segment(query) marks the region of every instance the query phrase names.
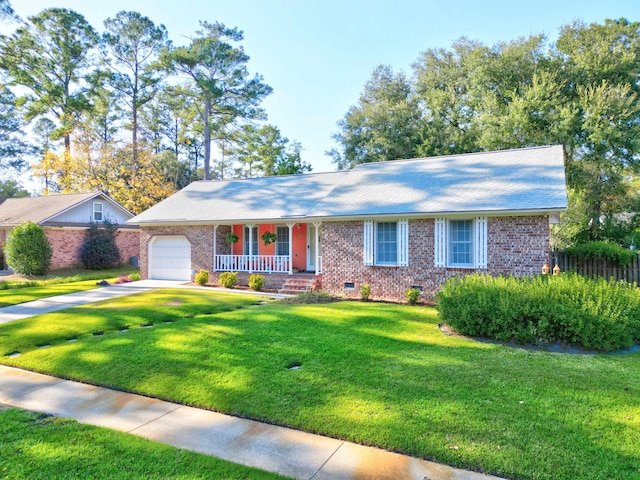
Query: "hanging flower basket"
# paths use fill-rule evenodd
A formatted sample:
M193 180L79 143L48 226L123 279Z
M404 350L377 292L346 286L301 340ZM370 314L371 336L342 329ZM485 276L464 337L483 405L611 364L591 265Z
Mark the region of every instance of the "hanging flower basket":
M262 239L265 246L269 246L268 245L277 241L277 236L275 233L271 233L267 231L262 235Z
M233 244L238 242L239 240L239 236L234 233L230 233L227 237L227 241L229 244Z

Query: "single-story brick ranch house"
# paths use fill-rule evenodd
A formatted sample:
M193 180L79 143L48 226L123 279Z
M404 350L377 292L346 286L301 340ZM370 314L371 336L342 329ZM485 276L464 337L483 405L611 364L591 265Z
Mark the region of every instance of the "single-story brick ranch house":
M139 227L125 223L134 215L102 191L90 193L50 195L37 197L0 198L0 248L3 248L10 231L20 224L30 221L43 227L53 250L51 269L55 270L80 264L80 248L84 241L90 222L101 222L108 220L119 225L116 240L123 262L127 262L132 257L139 257Z
M266 274L266 288L280 288L302 271L315 284L331 294L358 296L361 285L370 284L372 298L400 300L408 287L420 287L426 295L432 295L449 276L473 272L522 275L539 273L547 258L550 220L566 208L567 202L562 145L364 164L347 171L260 178L195 182L127 222L141 227L140 261L142 278L189 280L200 268L211 272L238 271L242 282L252 272Z

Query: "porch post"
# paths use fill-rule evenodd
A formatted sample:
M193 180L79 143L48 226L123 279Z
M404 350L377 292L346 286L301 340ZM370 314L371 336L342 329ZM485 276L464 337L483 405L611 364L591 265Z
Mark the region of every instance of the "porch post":
M253 231L254 224L247 224L245 225L248 229L248 236L249 258L249 264L248 269L249 273L253 273L253 263L252 259L253 253L252 246L253 240L252 235L253 237Z
M292 230L295 223L288 223L286 224L289 230L289 275L293 274L293 237Z
M213 246L213 272L217 271L217 261L216 257L217 249L217 231L218 225L216 224L214 225Z
M313 225L314 225L315 235L315 275L318 275L319 271L319 260L320 256L319 251L319 229L322 224L321 222L314 222Z

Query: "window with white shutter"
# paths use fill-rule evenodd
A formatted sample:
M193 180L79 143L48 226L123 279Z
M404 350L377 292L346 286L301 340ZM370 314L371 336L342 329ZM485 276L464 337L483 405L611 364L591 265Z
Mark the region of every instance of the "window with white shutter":
M442 218L436 218L434 228L434 246L435 256L434 261L435 267L446 267L446 246L447 248L446 230L447 224L446 219Z
M472 219L454 219L436 218L434 226L434 266L439 267L470 268L487 268L487 217L476 217Z
M407 266L409 263L409 237L408 233L409 227L409 223L407 219L394 222L382 222L364 221L364 249L363 256L365 265L392 266Z
M487 267L487 217L476 217L475 221L474 236L475 234L474 243L474 267L483 269Z
M363 250L364 265L372 266L374 262L374 221L364 221L364 252Z
M398 266L408 266L409 264L409 220L400 220L398 223Z

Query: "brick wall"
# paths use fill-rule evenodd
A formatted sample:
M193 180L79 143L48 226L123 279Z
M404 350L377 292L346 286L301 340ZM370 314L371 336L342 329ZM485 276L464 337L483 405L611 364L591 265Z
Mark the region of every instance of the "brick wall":
M51 245L53 251L51 268L52 270L74 266L81 265L80 253L80 249L86 237L86 230L77 230L53 228L45 228L45 233ZM121 262L127 263L130 257L139 255L140 243L139 238L140 234L138 230L118 231L116 238L116 242L121 254Z
M541 272L541 267L548 261L549 241L549 223L547 216L529 216L527 217L505 217L489 218L487 229L488 243L488 271L493 275L506 275L513 274L518 276L531 275Z
M52 270L74 266L81 265L80 254L80 249L85 239L86 230L81 230L59 229L46 228L45 232L53 251L51 267Z
M140 230L120 230L116 237L116 245L117 245L121 255L121 261L124 263L128 263L130 258L134 256L139 258L140 250Z
M548 244L548 220L546 216L530 216L526 217L488 217L488 268L480 270L461 268L435 268L434 263L434 219L409 220L409 267L379 266L365 266L363 260L363 221L323 223L323 289L331 294L358 298L361 285L367 282L371 288L371 298L404 301L404 291L413 286L423 287L423 299L432 299L442 283L449 277L477 271L494 275L503 274L530 275L539 272L545 261ZM354 284L354 289L344 288L347 281Z

